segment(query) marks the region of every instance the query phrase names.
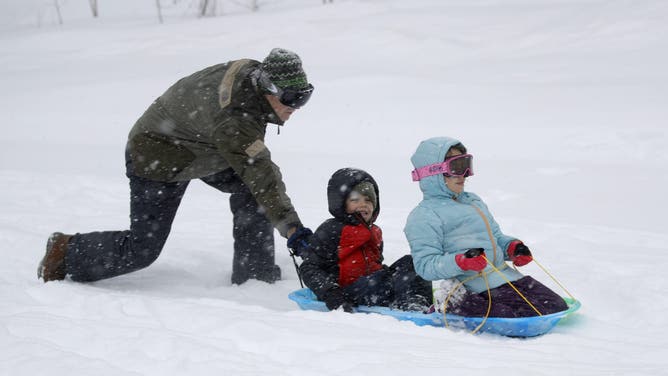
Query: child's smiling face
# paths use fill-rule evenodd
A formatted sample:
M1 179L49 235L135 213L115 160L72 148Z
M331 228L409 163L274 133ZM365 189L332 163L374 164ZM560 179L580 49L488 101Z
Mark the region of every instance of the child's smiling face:
M371 198L356 191L352 191L348 196L345 203L345 209L348 214L358 213L361 215L365 222L370 223L373 215L374 208L374 204Z

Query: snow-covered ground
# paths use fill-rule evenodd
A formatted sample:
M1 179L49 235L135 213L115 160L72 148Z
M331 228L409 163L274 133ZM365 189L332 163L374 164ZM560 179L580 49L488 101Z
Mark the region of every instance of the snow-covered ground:
M56 26L42 1L4 0L0 6L0 259L0 375L422 375L427 373L471 375L666 375L668 367L665 350L668 343L667 292L668 240L665 215L668 203L668 3L662 0L541 0L398 0L336 1L325 6L314 0L273 1L256 13L240 11L214 18L196 19L185 9L168 8L160 26L151 1L119 0L101 3L101 19L90 18L85 0L63 2L64 26ZM300 286L283 240L278 238L277 259L285 278L275 285L252 281L241 286L230 285L232 250L231 225L227 197L196 181L190 185L161 258L146 270L96 283L38 282L35 270L49 233L121 229L128 227L128 191L122 156L128 130L152 100L179 78L208 65L244 57L261 59L276 45L299 52L316 90L311 102L278 132L271 125L266 138L304 223L314 228L327 217L325 185L333 170L346 166L363 167L380 183L382 209L378 224L384 229L386 258L390 262L409 252L402 230L408 213L422 197L416 184L410 182L410 156L422 138L444 135L460 138L475 156L475 174L466 187L485 198L505 232L525 240L540 261L583 303L579 312L546 336L524 340L418 326L386 317L300 311L286 295ZM529 265L524 271L560 291L538 267Z

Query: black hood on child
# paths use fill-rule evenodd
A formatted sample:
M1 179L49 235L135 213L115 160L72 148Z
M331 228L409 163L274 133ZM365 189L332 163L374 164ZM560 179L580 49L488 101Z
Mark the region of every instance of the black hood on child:
M379 215L380 206L380 202L378 185L370 174L363 170L352 168L343 168L338 170L333 174L328 183L327 191L329 211L335 218L343 220L348 223L357 224L361 221L355 216L345 212L345 201L355 186L363 182L368 182L372 184L375 192L375 203L371 222L373 223Z

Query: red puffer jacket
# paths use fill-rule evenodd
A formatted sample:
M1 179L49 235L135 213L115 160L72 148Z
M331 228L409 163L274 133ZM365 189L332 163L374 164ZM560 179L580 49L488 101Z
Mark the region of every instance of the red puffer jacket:
M352 283L361 277L382 269L382 233L380 227L373 225L368 227L361 223L355 226L349 225L344 226L341 232L338 249L339 285L344 287Z

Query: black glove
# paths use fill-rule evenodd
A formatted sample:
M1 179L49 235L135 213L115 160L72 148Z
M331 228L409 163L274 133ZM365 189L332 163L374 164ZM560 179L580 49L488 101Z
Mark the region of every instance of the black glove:
M309 228L304 227L300 227L287 239L287 247L293 251L296 256L302 257L304 251L309 248L309 241L313 233Z
M353 311L353 306L351 303L347 302L341 289L336 287L329 290L324 298L324 302L329 310L334 310L340 307L342 307L345 312L352 313Z
M520 244L516 246L513 253L514 256L532 256L532 254L530 250L527 246L523 244Z

